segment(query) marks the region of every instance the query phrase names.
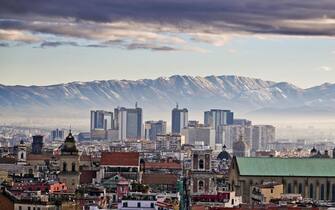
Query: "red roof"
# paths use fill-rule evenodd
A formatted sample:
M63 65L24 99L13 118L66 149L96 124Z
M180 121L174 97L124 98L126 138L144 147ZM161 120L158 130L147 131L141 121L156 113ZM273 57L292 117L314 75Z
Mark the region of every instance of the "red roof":
M90 170L83 170L85 171L81 171L80 176L80 184L91 184L94 177L95 179L96 177L96 171Z
M180 163L172 162L146 162L145 164L145 168L148 169L177 169L177 170L182 168Z
M155 184L159 184L176 185L177 183L178 177L176 175L172 174L143 174L143 184L148 184L146 185Z
M91 156L87 155L81 155L80 157L80 161L91 161Z
M27 161L42 161L51 160L52 158L52 154L48 154L48 153L46 154L28 154L27 157Z
M103 152L101 157L101 161L100 163L101 165L120 166L134 166L139 167L139 153L137 152Z

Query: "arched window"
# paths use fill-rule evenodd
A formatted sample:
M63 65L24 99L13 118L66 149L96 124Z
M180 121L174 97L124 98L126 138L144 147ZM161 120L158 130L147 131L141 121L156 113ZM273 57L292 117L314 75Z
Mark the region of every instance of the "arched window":
M75 172L76 170L76 165L73 161L72 166L72 172Z
M199 162L199 169L204 169L204 160L200 159Z
M313 194L314 190L313 184L311 182L309 189L309 197L312 198L313 198Z
M299 183L298 188L298 192L299 194L303 194L303 187L302 183Z
M321 184L320 191L320 200L325 200L325 194L324 191L325 193L325 188L324 184Z
M201 179L198 183L198 191L203 191L204 187L204 183Z
M332 200L334 203L335 199L335 184L332 184Z
M22 151L21 155L21 159L24 159L24 153Z
M63 162L63 172L66 172L67 170L67 163L65 162Z
M287 193L292 193L292 187L291 183L288 183L287 189Z

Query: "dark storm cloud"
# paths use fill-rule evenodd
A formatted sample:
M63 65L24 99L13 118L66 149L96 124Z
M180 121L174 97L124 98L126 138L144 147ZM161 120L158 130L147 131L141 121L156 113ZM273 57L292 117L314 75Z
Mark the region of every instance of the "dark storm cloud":
M165 35L156 37L152 34L138 34L134 31L146 31L157 34L168 33L198 34L192 40L211 42L214 38L207 35L238 34L262 34L310 36L324 36L333 37L335 33L335 0L283 0L279 1L261 0L47 0L0 0L0 30L19 30L34 34L43 34L97 40L102 43L92 44L92 47L112 46L105 43L109 40L117 42L130 39L135 40L136 46L129 45L125 49L142 49L147 47L154 50L151 46L155 43L163 41L161 45L157 46L157 50L175 50L170 44L180 44L180 40L167 40L169 35ZM129 25L110 25L108 24L119 23L132 23ZM222 37L219 38L222 43Z
M78 46L80 45L75 42L71 42L63 41L65 42L57 41L45 41L41 43L40 46L41 48L52 47L57 47L66 45L69 46Z

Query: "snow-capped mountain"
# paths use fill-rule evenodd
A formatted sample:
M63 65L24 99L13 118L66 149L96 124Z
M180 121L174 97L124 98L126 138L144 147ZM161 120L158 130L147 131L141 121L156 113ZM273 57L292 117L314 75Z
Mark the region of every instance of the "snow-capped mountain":
M134 106L135 102L138 102L139 106L143 107L146 114L152 115L163 112L170 112L171 108L177 103L194 111L203 111L212 108L227 108L243 113L266 109L294 110L300 107L308 107L308 111L315 109L319 110L325 108L325 110L332 111L329 107L335 107L335 84L326 83L320 86L304 89L295 86L285 82L264 81L264 80L245 77L233 76L215 76L199 77L175 75L167 78L162 77L155 79L146 79L133 81L127 80L112 80L85 82L75 82L46 86L12 86L0 85L0 115L9 115L15 113L22 113L26 115L40 113L44 113L50 115L54 114L59 116L71 113L88 113L88 109L106 109L111 110L117 106Z

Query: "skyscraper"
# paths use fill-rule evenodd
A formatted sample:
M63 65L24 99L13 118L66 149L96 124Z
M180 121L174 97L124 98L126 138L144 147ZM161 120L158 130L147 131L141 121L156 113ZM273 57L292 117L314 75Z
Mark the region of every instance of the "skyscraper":
M115 128L119 130L119 138L120 140L133 139L141 139L142 137L143 119L142 112L142 108L137 107L137 103L135 107L136 108L131 108L119 107L115 109L114 113L116 116L115 125L116 123Z
M210 127L215 129L216 133L215 137L216 141L216 143L222 143L224 139L223 132L223 126L228 125L232 125L234 122L234 114L232 111L228 110L214 109L209 110L211 111L205 111L204 114L204 124L206 127Z
M31 152L34 154L40 154L42 153L43 143L43 136L41 135L35 135L34 137L33 135L32 150Z
M64 131L57 128L57 129L51 131L50 135L50 139L53 140L63 140L64 138Z
M113 129L114 122L113 117L113 113L102 110L91 110L91 130L102 129L104 130Z
M181 133L182 129L188 127L188 111L186 108L180 109L178 108L178 104L172 111L172 133L174 134Z
M205 111L204 114L204 122L205 126L211 127L215 128L222 125L232 125L234 122L234 114L232 111L228 110L214 109L209 110L211 111Z
M160 121L146 121L145 124L145 138L148 140L155 141L157 139L157 135L165 135L166 133L166 121L158 120Z
M107 131L112 129L114 128L114 124L113 113L111 112L106 111L102 110L92 110L91 113L91 118L90 129L91 139L106 139L107 137Z

